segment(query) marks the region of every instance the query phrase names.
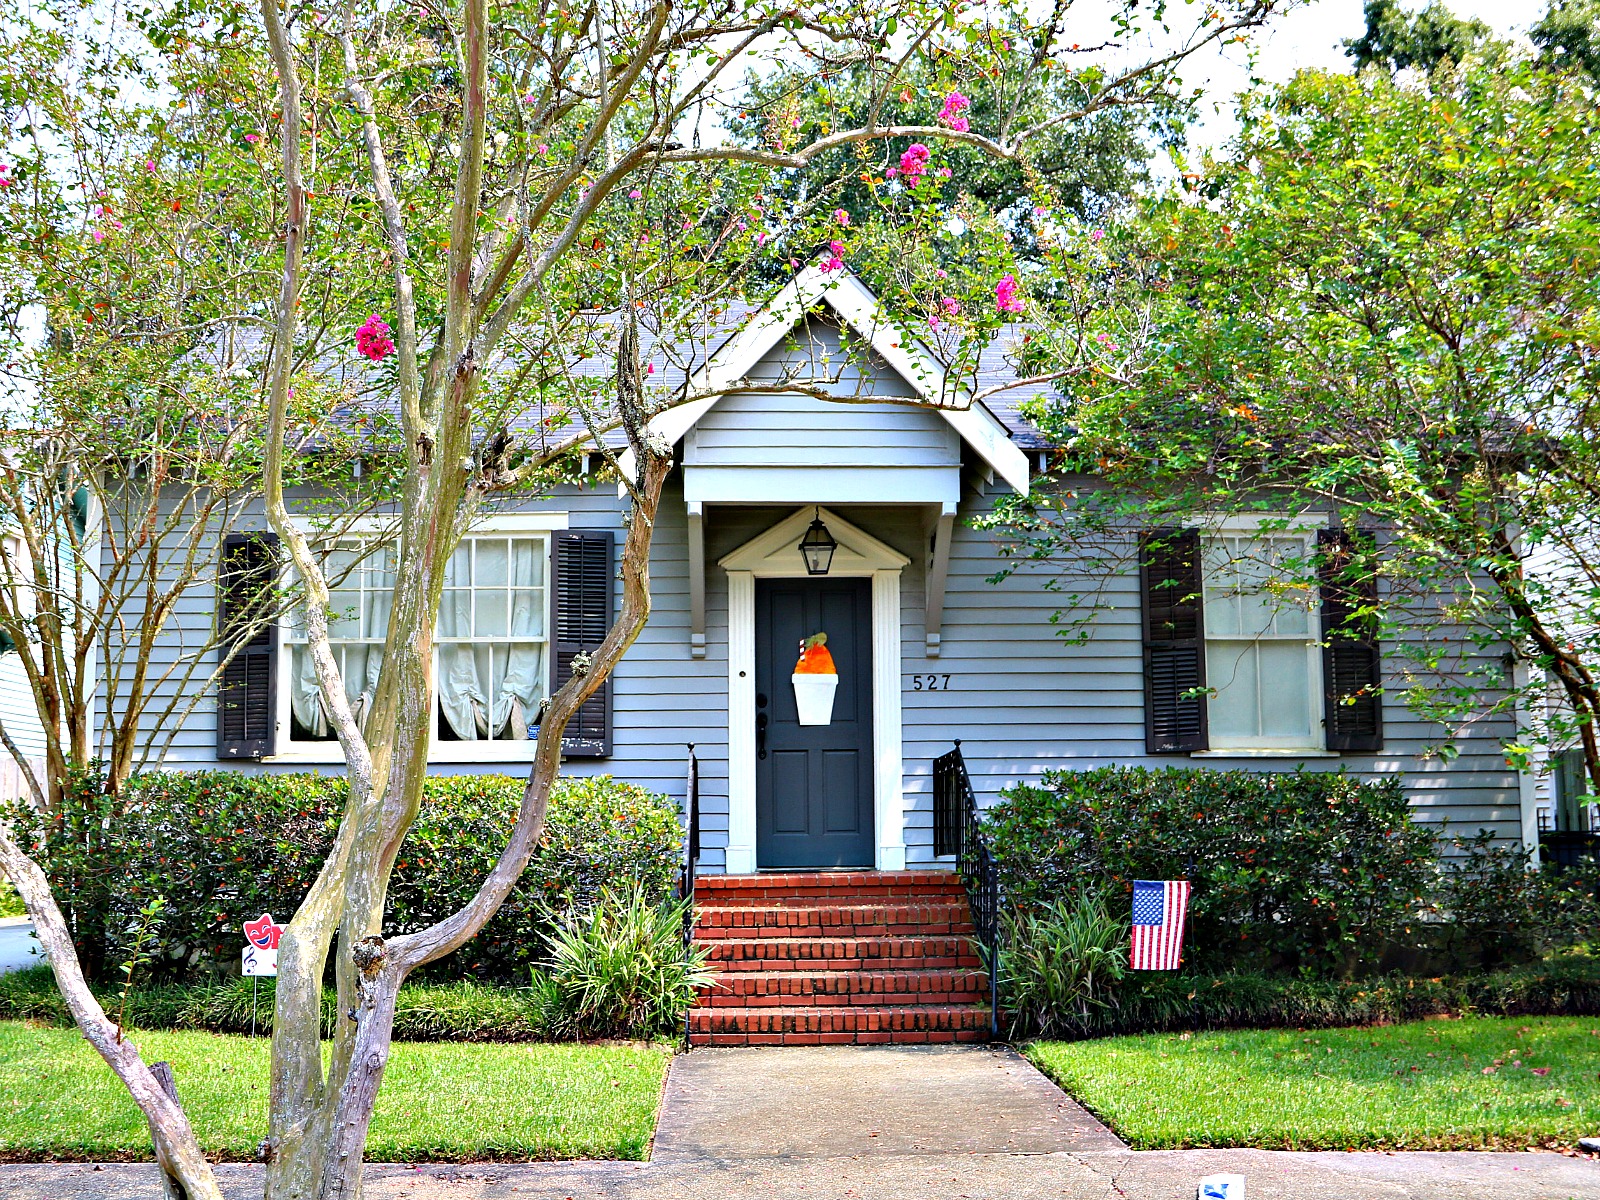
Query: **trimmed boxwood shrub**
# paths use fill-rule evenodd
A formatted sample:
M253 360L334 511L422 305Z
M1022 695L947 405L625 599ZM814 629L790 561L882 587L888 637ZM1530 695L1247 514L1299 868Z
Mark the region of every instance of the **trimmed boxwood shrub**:
M1294 773L1108 767L1091 771L1047 771L1040 784L1009 787L985 817L1001 867L1007 901L1023 909L1061 899L1086 888L1098 892L1114 912L1123 911L1134 879L1189 878L1194 884L1186 943L1186 965L1198 970L1287 969L1315 976L1346 976L1377 959L1424 907L1439 858L1433 832L1413 822L1398 778L1367 782L1342 773Z
M332 842L343 798L343 780L335 775L153 772L134 777L120 797L108 798L94 773L77 775L57 819L47 820L27 807L11 812L19 830L38 850L72 927L85 970L93 980L113 975L139 907L158 894L167 902L143 972L156 981L198 980L230 970L243 946L242 922L268 910L284 922L296 910ZM604 887L637 880L649 897L665 900L675 883L681 836L676 804L668 798L606 776L562 779L554 790L540 847L518 887L477 938L425 972L428 979L470 974L506 982L526 981L528 966L545 955L544 935L568 912L590 904ZM385 924L397 933L422 928L459 907L474 893L505 842L522 796L523 781L505 776L430 776L420 812L397 858Z

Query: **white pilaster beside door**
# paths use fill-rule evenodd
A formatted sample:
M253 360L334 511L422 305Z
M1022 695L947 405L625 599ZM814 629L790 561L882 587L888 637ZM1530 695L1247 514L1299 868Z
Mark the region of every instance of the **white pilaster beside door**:
M728 754L729 774L728 787L729 807L726 869L729 874L748 874L757 870L755 849L756 823L755 664L755 573L731 569L728 573L729 633L728 660L728 699L729 709Z

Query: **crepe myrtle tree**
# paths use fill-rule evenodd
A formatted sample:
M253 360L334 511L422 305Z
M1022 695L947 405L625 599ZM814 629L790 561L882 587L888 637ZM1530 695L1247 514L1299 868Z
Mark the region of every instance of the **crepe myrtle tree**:
M348 768L349 792L332 852L280 942L265 1183L270 1197L356 1196L371 1109L387 1062L396 992L408 973L462 945L484 925L517 881L537 844L567 722L605 679L649 617L649 544L672 452L649 428L653 414L688 399L718 317L759 261L828 276L858 262L892 262L889 322L960 360L1029 302L997 217L961 190L943 158L954 144L1021 166L1053 129L1110 109L1170 96L1185 55L1242 38L1273 13L1273 0L1214 5L1190 29L1140 28L1141 8L1130 2L1114 24L1120 39L1151 32L1170 48L1092 79L1073 108L986 127L945 94L885 116L884 102L932 60L958 61L993 78L1071 69L1078 43L1068 5L878 5L737 2L459 5L414 10L349 0L329 6L264 1L255 15L225 5L142 11L136 32L160 52L146 85L181 114L200 111L214 122L208 143L175 154L155 121L136 123L124 140L128 162L162 169L166 154L232 177L229 197L260 206L277 235L236 261L237 293L196 326L265 322L251 379L266 419L261 480L267 515L291 562L319 687ZM492 507L569 477L577 453L597 456L627 497L619 615L611 630L547 704L517 822L496 864L466 907L425 930L386 937L382 921L389 872L420 800L432 712L434 631L447 561L463 535ZM317 422L298 410L299 396L348 390L346 363L377 382L393 421L364 448L390 480L398 559L380 677L370 707L356 719L330 643L324 537L304 531L287 497ZM723 138L724 118L751 94L747 76L806 60L823 83L845 67L872 80L877 100L848 128L790 120L776 107L762 145ZM65 964L57 972L76 1016L149 1116L159 1155L188 1196L217 1195L191 1130ZM875 157L857 218L807 191L787 195L776 185L834 149L854 146ZM53 949L65 934L42 876L19 848L0 840L0 852ZM970 234L972 267L956 278L924 244L957 215ZM340 1018L327 1068L320 1052L320 984L333 947ZM1048 180L1034 179L1034 214L1046 239L1060 229ZM833 378L803 377L782 384L839 401ZM39 141L23 175L47 174L51 143Z
M1110 580L1138 569L1138 530L1217 527L1225 518L1256 518L1265 533L1326 524L1350 534L1314 552L1252 563L1262 600L1307 605L1330 576L1350 601L1348 618L1380 642L1396 697L1442 728L1434 752L1451 758L1461 729L1500 713L1521 725L1505 747L1510 763L1526 769L1541 749L1581 746L1594 792L1600 793L1595 726L1600 717L1600 536L1597 520L1595 325L1600 283L1593 229L1600 218L1592 92L1586 78L1494 56L1407 79L1313 73L1244 98L1237 144L1188 178L1188 189L1153 200L1065 273L1065 294L1084 295L1085 337L1101 352L1094 370L1070 377L1034 413L1062 446L1051 481L989 517L1013 557L1010 570L1037 569L1064 600L1056 618L1067 636L1089 636Z

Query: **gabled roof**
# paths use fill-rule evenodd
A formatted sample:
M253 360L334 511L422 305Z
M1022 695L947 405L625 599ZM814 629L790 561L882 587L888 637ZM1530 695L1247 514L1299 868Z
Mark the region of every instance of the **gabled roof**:
M701 397L661 412L651 422L651 428L675 444L723 397L718 393L747 379L751 370L813 311L825 306L877 354L958 433L979 457L1012 487L1024 495L1029 489L1029 459L1008 429L985 404L973 402L971 391L919 342L908 338L888 318L878 298L848 269L825 271L817 264L802 270L764 306L756 310L686 381L687 393Z

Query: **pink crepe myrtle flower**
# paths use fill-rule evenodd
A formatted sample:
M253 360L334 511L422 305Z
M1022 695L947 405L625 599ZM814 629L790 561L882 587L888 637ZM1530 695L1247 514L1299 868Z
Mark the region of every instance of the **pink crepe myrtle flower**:
M11 186L16 182L15 178L11 175L11 168L9 164L0 162L0 188L7 188Z
M946 96L937 118L940 124L955 132L967 132L969 128L969 120L964 114L970 106L970 100L958 91L953 91Z
M897 177L899 173L898 168L891 167L886 169L885 174L886 179L891 180Z
M756 239L758 246L764 245L769 235L764 231L757 233Z
M391 337L391 328L374 312L356 331L356 340L358 352L372 361L381 361L396 350Z
M928 326L933 330L937 330L941 327L942 323L941 319L938 314L932 314L927 319Z
M145 168L147 172L154 173L157 169L157 165L153 160L145 162Z
M98 228L92 228L91 232L93 239L97 244L103 241L106 235L105 235L104 231Z
M260 135L257 133L248 133L244 135L244 139L249 143L254 144L260 140Z
M1103 239L1105 235L1104 229L1095 229L1088 235L1091 241L1097 242Z
M936 278L943 279L948 277L948 273L944 269L940 268L935 270L935 274Z
M653 375L655 372L655 366L653 362L647 364L646 373L648 375Z
M901 156L899 164L899 172L907 181L910 187L917 187L931 157L930 149L922 143L913 143Z
M548 144L541 143L537 146L536 151L541 157L548 156L549 150Z
M961 306L958 300L954 297L946 296L941 299L940 304L945 314L952 317L959 316L961 312Z
M846 247L842 242L836 240L829 243L830 257L823 261L820 268L824 273L841 270L844 266L842 255Z
M1019 284L1013 274L1007 272L997 284L995 292L997 311L1004 315L1020 315L1024 310L1024 305L1019 292Z
M636 187L628 193L629 199L637 200L642 198L642 191Z
M850 223L850 216L846 210L839 208L834 210L833 217L836 223L842 227L848 227Z

